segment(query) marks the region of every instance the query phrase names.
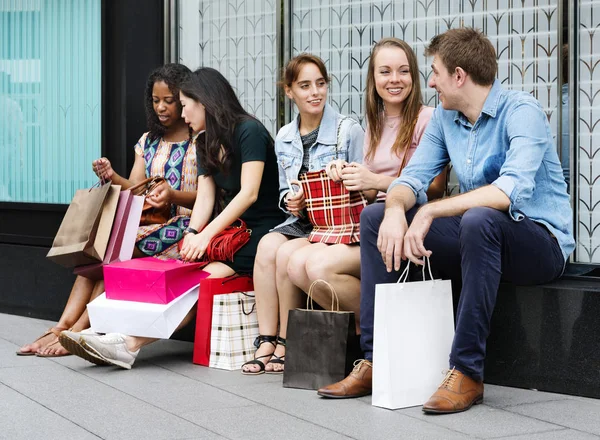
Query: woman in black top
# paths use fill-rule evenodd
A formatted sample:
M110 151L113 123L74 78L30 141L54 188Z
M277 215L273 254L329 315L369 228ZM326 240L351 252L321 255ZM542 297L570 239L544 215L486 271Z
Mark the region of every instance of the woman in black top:
M194 261L203 255L211 239L238 218L242 219L252 231L250 242L236 253L233 262L212 262L205 270L214 275L217 270L220 276L252 272L258 242L271 229L283 220L283 215L278 206L279 194L278 171L273 141L265 127L243 109L229 83L218 71L210 68L200 68L193 73L181 87L180 96L185 120L195 132L206 130L205 143L198 143L198 196L191 216L189 233L185 236L181 254L185 260ZM224 207L219 215L210 221L217 194L222 194Z

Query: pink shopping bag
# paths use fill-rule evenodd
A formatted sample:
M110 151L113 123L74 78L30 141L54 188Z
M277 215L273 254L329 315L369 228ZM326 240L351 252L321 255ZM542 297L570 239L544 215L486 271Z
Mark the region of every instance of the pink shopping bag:
M177 260L161 260L151 257L146 257L122 262L112 263L104 266L104 274L106 298L110 299L160 304L167 304L192 288L209 275L209 273L201 270L202 263L187 263Z
M130 190L125 190L120 192L117 208L105 256L103 262L83 266L79 266L74 269L74 274L82 276L92 280L100 280L103 276L103 266L113 262L123 261L131 259L134 246L141 213L141 207L143 204L143 198L132 194Z

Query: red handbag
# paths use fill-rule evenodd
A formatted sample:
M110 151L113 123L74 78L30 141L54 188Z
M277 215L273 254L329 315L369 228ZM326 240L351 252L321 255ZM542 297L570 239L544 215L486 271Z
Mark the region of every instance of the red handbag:
M348 244L360 242L360 214L367 204L366 200L361 191L348 191L342 182L336 182L329 178L324 170L301 174L299 178L305 197L308 217L313 226L313 230L308 237L309 241L315 243L319 242L330 244Z
M198 261L207 263L215 261L232 261L236 252L240 250L243 246L249 242L251 235L251 230L247 228L246 223L241 219L238 220L213 237L202 257ZM180 251L183 244L183 239L178 242L178 248Z

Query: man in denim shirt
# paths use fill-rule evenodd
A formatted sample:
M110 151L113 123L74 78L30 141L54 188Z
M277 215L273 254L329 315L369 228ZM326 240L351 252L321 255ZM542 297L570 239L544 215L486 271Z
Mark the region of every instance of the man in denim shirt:
M522 285L546 283L561 275L567 258L574 248L572 232L572 214L560 163L546 116L538 102L529 93L504 90L496 79L497 63L494 47L484 35L472 28L451 29L433 38L425 54L434 56L429 86L437 90L441 103L436 110L410 163L388 189L386 203L370 205L361 215L361 343L366 357L344 381L318 390L323 397L354 397L371 393L374 297L376 284L395 282L406 259L421 265L425 257L429 257L433 268L462 288L456 319L456 331L450 355L450 371L436 392L422 408L426 413L452 413L466 410L483 399L483 368L487 338L500 280ZM426 191L431 182L450 161L459 179L461 195L427 203Z

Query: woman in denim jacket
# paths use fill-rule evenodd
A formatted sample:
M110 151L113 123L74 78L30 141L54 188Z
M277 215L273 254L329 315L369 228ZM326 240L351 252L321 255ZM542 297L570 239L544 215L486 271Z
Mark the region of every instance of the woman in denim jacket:
M282 373L273 369L273 364L283 364L284 360L287 319L289 308L287 304L280 304L279 298L302 298L302 291L289 281L287 274L288 260L294 251L311 244L307 238L313 227L304 214L306 204L301 188L294 183L302 173L325 169L330 174L332 164L337 158L349 162L362 162L364 131L357 122L340 114L326 103L329 81L326 68L322 60L312 54L300 54L289 61L285 69L282 83L287 97L296 104L300 115L293 121L279 130L275 142L275 148L279 167L280 207L288 216L285 222L275 228L259 242L254 269L254 283L260 334L255 359L245 364L242 369L242 374Z

